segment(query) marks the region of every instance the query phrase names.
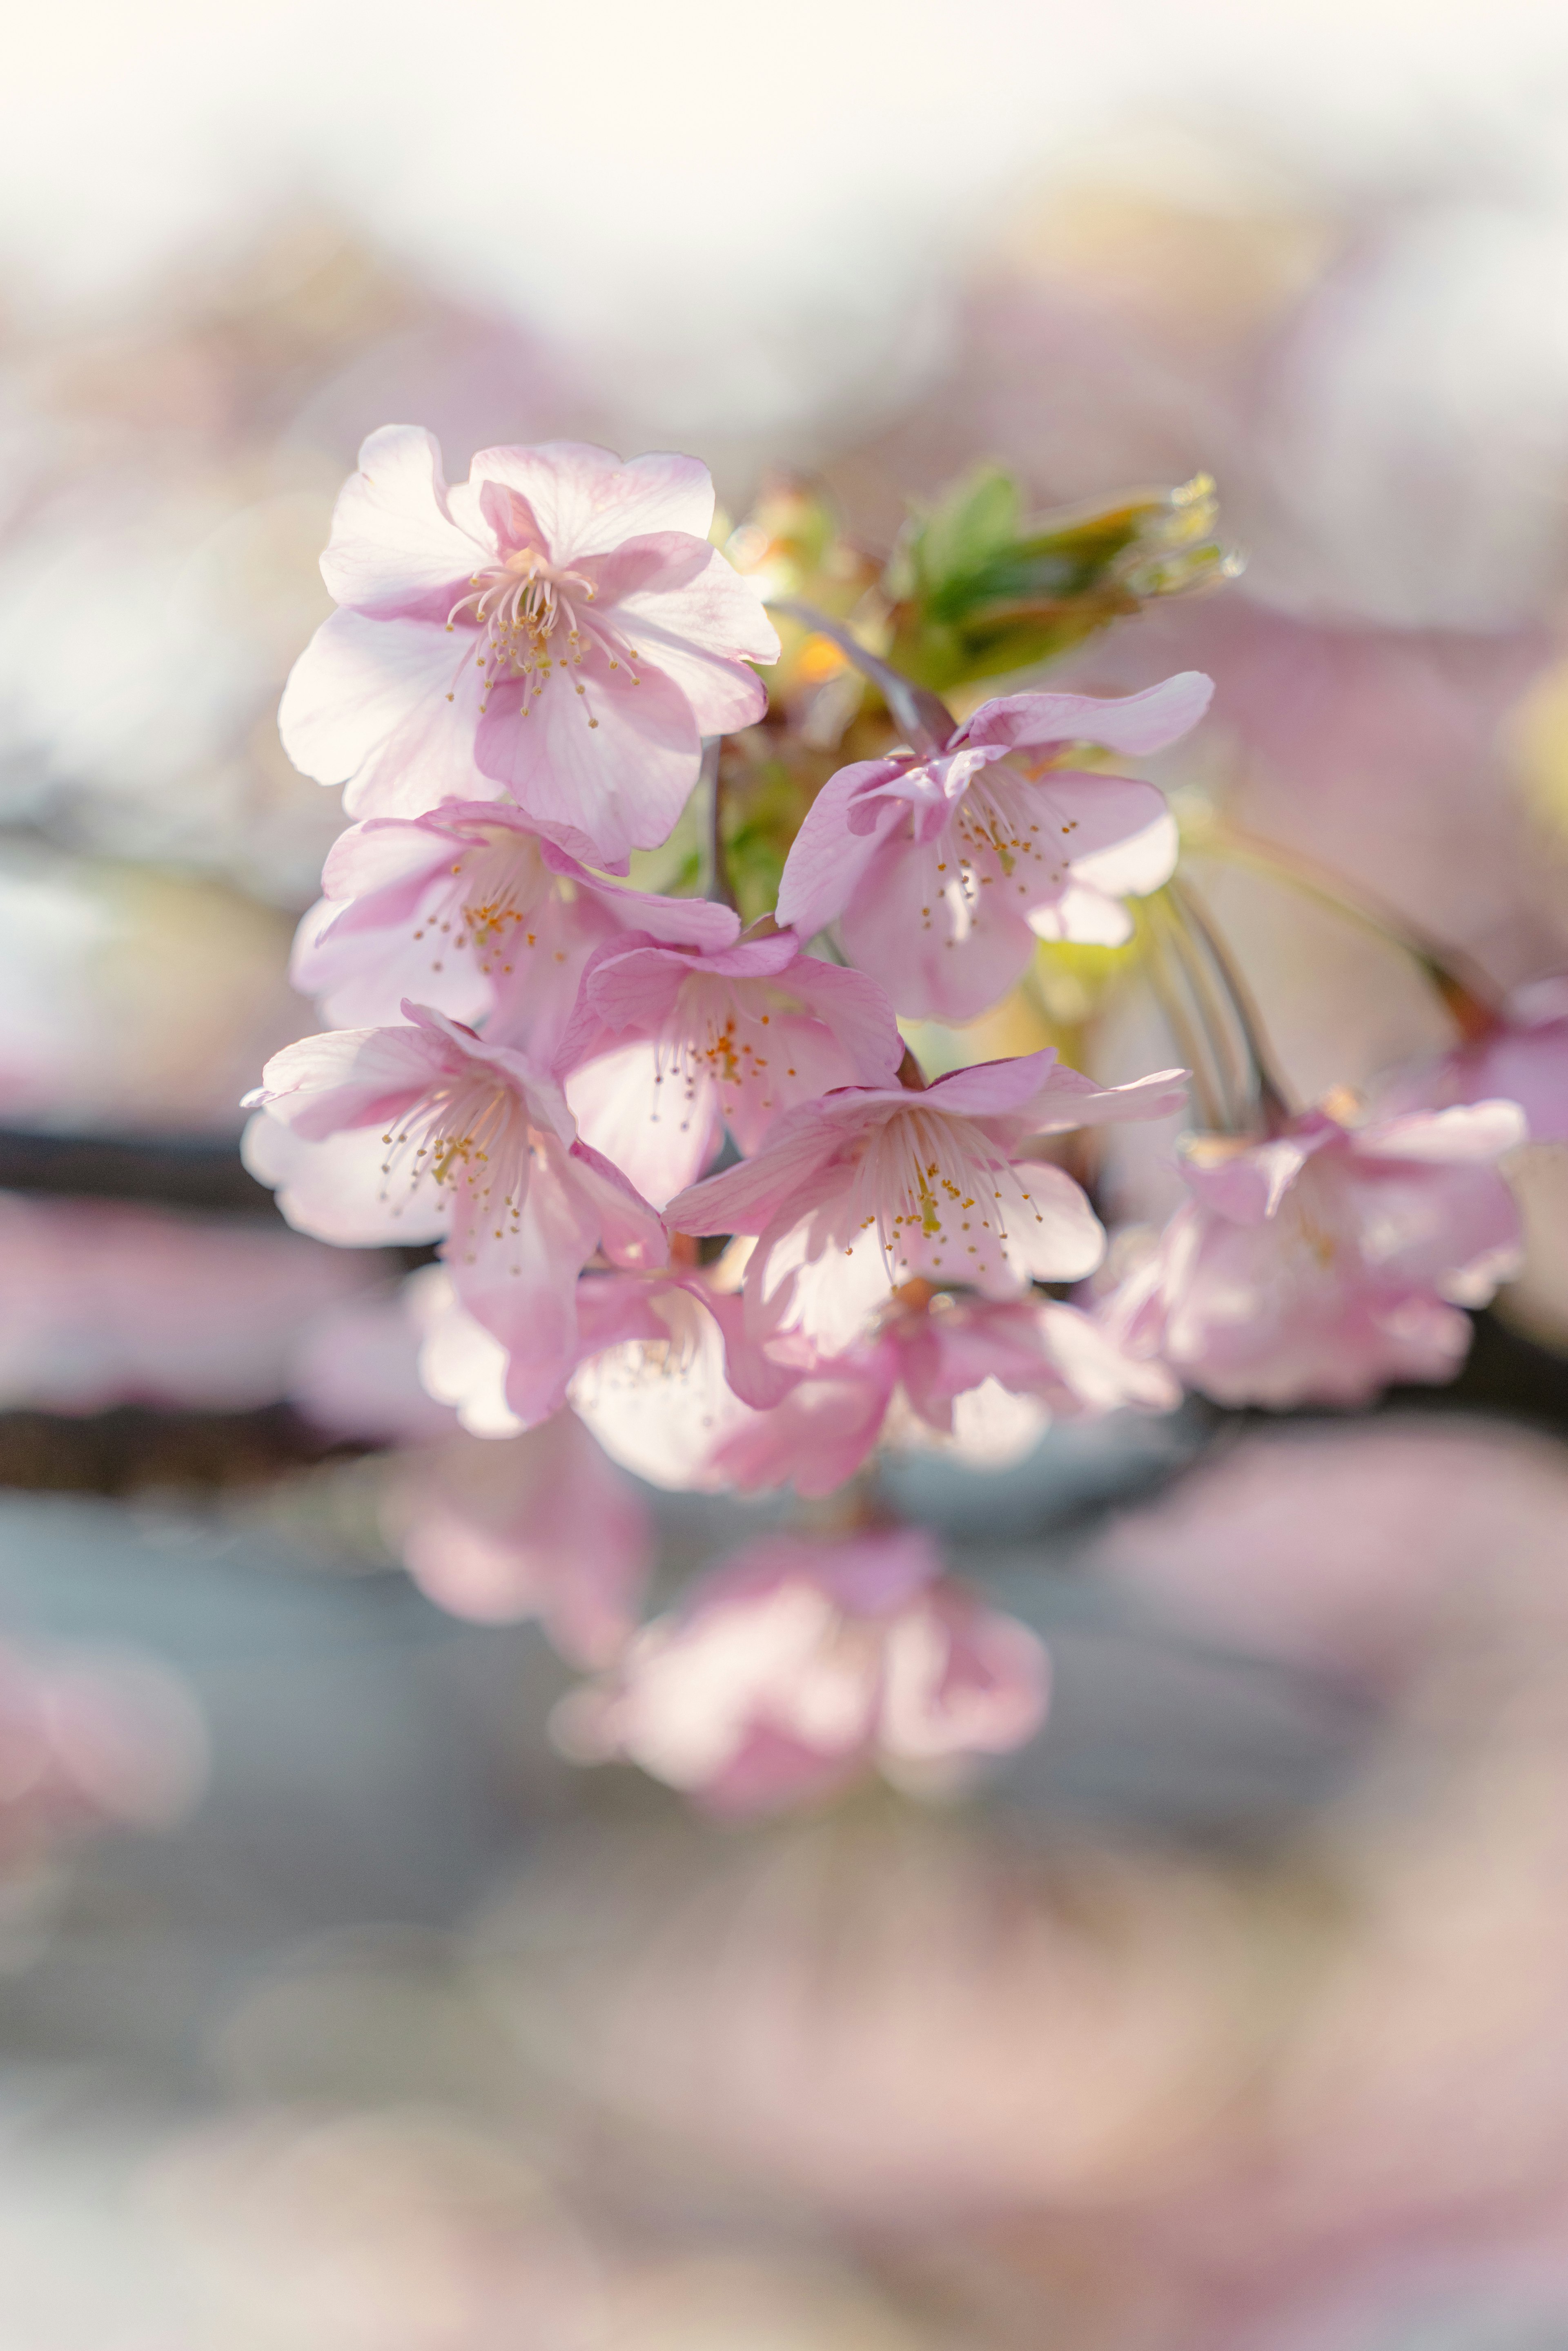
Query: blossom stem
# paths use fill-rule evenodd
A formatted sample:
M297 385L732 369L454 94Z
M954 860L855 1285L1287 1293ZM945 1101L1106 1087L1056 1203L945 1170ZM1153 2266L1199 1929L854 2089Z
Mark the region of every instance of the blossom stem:
M907 733L910 748L922 756L931 756L946 747L957 723L940 697L912 681L860 643L849 630L799 599L773 600L769 607L831 641L878 689L897 724Z
M728 867L723 831L723 794L720 770L722 738L715 737L704 740L698 783L698 803L704 832L704 863L703 895L736 910L737 901Z
M1277 1074L1255 1000L1225 941L1188 885L1173 879L1165 890L1176 916L1200 944L1228 1000L1227 1007L1238 1030L1250 1065L1257 1106L1271 1130L1290 1117L1289 1104Z
M1142 902L1139 924L1151 954L1149 976L1179 1056L1190 1071L1197 1108L1206 1130L1222 1132L1230 1124L1228 1107L1222 1100L1218 1052L1212 1040L1193 1019L1190 1007L1191 977L1185 965L1172 953L1170 912L1156 896Z

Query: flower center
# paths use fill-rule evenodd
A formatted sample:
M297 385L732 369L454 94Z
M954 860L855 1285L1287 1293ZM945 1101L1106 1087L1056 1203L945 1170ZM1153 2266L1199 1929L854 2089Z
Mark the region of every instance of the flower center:
M430 939L434 949L431 968L441 972L446 951L473 951L479 971L487 977L511 973L516 953L537 946L552 898L570 903L577 892L573 881L549 872L532 840L507 828L478 832L455 860L412 935L416 943Z
M899 1284L925 1274L962 1281L998 1270L1005 1259L995 1155L982 1133L968 1121L915 1109L896 1113L873 1132L858 1164L851 1194L852 1236L874 1231L892 1281Z
M1027 780L998 764L980 770L957 803L941 843L937 867L950 914L958 917L959 935L966 935L982 919L984 889L1000 884L1032 904L1067 886L1071 858L1070 835L1077 830L1076 820L1060 821L1029 792ZM930 929L933 908L923 908L923 928Z
M381 1200L387 1203L401 1186L405 1197L392 1206L394 1215L418 1197L426 1183L441 1193L450 1188L455 1210L461 1217L470 1261L476 1238L517 1237L533 1162L543 1155L518 1093L504 1082L471 1068L439 1081L382 1135L388 1155L382 1164Z
M634 665L641 657L614 627L591 611L598 590L588 575L551 562L540 549L522 547L471 576L466 591L451 607L445 627L476 630L479 639L474 664L485 674L480 716L487 709L490 694L498 684L522 681L521 715L526 717L554 676L564 677L586 705L587 688L575 674L591 651L601 652L612 672L625 667L630 684L640 684ZM589 711L588 726L597 727L600 720Z
M710 1084L718 1090L721 1111L728 1117L741 1091L761 1090L761 1111L772 1109L770 1057L765 1033L771 1015L747 1010L735 986L703 975L694 975L682 984L672 1013L654 1041L656 1087L671 1080L682 1097L684 1132L702 1091Z

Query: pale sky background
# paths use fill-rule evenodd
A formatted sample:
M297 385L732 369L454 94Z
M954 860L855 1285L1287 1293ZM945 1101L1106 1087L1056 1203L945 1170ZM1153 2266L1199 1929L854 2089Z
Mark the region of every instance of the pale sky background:
M1464 144L1524 178L1568 179L1568 18L1551 0L802 0L766 7L748 0L265 0L235 8L208 0L75 0L9 11L0 106L0 261L26 307L120 299L160 265L295 191L329 199L459 286L579 333L727 306L734 316L784 317L864 300L869 259L889 281L930 270L999 191L1080 149L1111 124L1183 113L1249 125L1262 150L1355 180L1418 177Z

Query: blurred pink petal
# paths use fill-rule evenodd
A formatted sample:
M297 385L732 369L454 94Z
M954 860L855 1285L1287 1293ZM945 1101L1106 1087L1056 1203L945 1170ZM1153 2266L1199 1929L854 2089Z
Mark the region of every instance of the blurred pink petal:
M483 1623L505 1623L538 1615L557 1649L580 1667L601 1667L616 1656L635 1625L637 1601L654 1558L653 1533L647 1509L576 1417L568 1411L526 1434L497 1442L462 1436L406 1458L387 1505L388 1530L411 1574L431 1599L452 1614Z
M566 1701L558 1717L562 1742L580 1761L624 1756L718 1812L770 1811L826 1793L873 1764L894 1765L1013 1749L1031 1737L1044 1717L1048 1682L1046 1653L1032 1633L942 1577L939 1557L923 1531L904 1529L823 1543L782 1535L758 1543L693 1588L676 1614L657 1620L635 1638L616 1677Z
M1393 1380L1446 1381L1469 1345L1469 1325L1458 1309L1484 1305L1519 1264L1519 1213L1495 1161L1524 1138L1524 1116L1513 1103L1494 1102L1430 1113L1405 1113L1351 1129L1321 1109L1305 1113L1263 1144L1199 1135L1185 1147L1182 1172L1192 1196L1106 1304L1108 1323L1129 1346L1158 1353L1186 1382L1227 1404L1363 1403Z

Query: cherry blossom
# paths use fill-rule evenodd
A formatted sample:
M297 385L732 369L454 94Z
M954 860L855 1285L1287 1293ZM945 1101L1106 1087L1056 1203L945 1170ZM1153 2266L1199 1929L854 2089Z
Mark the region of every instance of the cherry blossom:
M1162 795L1153 784L1061 765L1067 746L1086 741L1128 754L1148 754L1176 740L1201 718L1213 690L1207 678L1191 671L1119 700L1061 693L1026 693L986 702L937 751L906 751L842 768L818 794L789 852L779 895L778 920L808 939L833 921L851 960L876 973L901 1014L966 1020L999 1000L1027 967L1039 935L1119 944L1131 931L1120 897L1157 888L1175 867L1177 836Z
M1077 1280L1093 1270L1104 1252L1104 1233L1080 1186L1058 1166L1028 1156L1030 1139L1104 1122L1159 1117L1183 1100L1185 1072L1166 1071L1115 1089L1101 1089L1046 1050L953 1071L923 1091L852 1087L783 1114L753 1160L704 1180L669 1203L668 1221L680 1232L757 1235L743 1282L748 1328L764 1344L797 1339L801 1367L852 1345L872 1313L904 1282L919 1278L943 1288L960 1282L991 1298L1022 1297L1033 1280Z
M701 738L749 725L764 714L766 692L747 664L775 662L779 648L758 592L707 541L715 503L708 471L694 458L653 454L623 465L608 451L575 442L483 451L465 482L448 489L433 434L392 424L370 435L339 501L322 571L340 609L324 622L290 675L279 716L285 747L298 767L321 782L346 785L349 813L417 815L444 799L470 799L486 786L611 865L667 838L696 778Z
M1131 1345L1156 1352L1186 1380L1225 1404L1364 1403L1391 1380L1440 1381L1450 1377L1469 1346L1469 1324L1461 1309L1484 1305L1519 1264L1519 1213L1495 1162L1525 1137L1524 1115L1513 1102L1495 1102L1386 1117L1354 1129L1322 1107L1300 1116L1264 1142L1199 1135L1183 1146L1182 1173L1192 1195L1106 1305L1110 1326Z
M318 1237L348 1244L444 1241L443 1255L463 1304L508 1351L510 1381L534 1418L558 1405L577 1351L576 1275L596 1250L629 1267L662 1264L665 1244L661 1220L611 1165L577 1138L560 1091L512 1048L489 1045L439 1013L409 1002L406 1025L327 1032L287 1048L267 1063L245 1141L246 1165L275 1189L287 1221Z
M998 1466L1023 1455L1054 1419L1095 1416L1124 1407L1165 1411L1179 1401L1180 1388L1161 1364L1134 1358L1083 1311L1037 1297L1014 1301L954 1296L916 1281L904 1286L876 1322L873 1334L842 1354L818 1362L766 1411L737 1405L714 1418L697 1483L756 1491L789 1482L802 1497L826 1496L852 1477L880 1442L900 1449L941 1446L972 1466ZM595 1425L608 1449L619 1458L623 1439L620 1416L603 1413Z
M616 1656L636 1624L636 1604L654 1556L653 1531L646 1507L571 1412L562 1413L531 1430L497 1443L461 1435L404 1456L382 1513L388 1532L410 1574L434 1602L453 1614L486 1624L538 1616L557 1650L580 1667L601 1667Z
M1396 1086L1396 1099L1416 1098L1440 1107L1500 1098L1517 1102L1524 1113L1531 1142L1568 1142L1568 978L1558 975L1517 990L1491 1024L1423 1071L1413 1073Z
M581 1133L659 1207L698 1177L719 1148L727 1126L743 1153L755 1153L774 1119L786 1110L847 1084L891 1085L904 1050L889 1003L870 977L802 954L794 934L784 930L701 951L662 946L651 938L612 940L593 955L556 1063Z
M632 1642L616 1675L601 1687L577 1693L557 1714L558 1737L580 1760L626 1756L715 1811L735 1813L774 1810L831 1792L873 1764L896 1770L969 1754L1009 1751L1032 1737L1046 1711L1049 1665L1041 1644L1028 1628L942 1576L940 1558L925 1532L902 1528L829 1544L784 1535L761 1541L690 1588L678 1612L651 1624Z
M603 878L503 804L454 801L413 819L371 818L344 831L325 861L322 900L301 920L290 975L334 1027L393 1021L402 998L412 997L469 1024L496 1014L507 1040L548 1063L574 1006L584 967L595 948L625 933L701 949L727 946L739 935L739 917L708 900L662 898Z

